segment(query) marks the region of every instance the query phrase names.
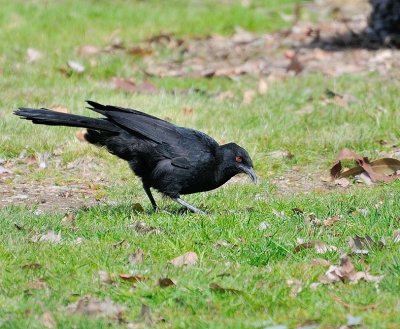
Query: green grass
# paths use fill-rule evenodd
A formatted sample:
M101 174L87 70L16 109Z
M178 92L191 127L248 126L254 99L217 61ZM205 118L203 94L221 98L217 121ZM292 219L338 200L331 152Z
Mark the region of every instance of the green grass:
M230 34L236 26L259 32L287 27L277 13L282 10L290 14L292 1L253 1L249 8L210 1L174 1L172 6L160 1L115 1L3 2L0 14L0 89L0 159L13 159L25 148L29 154L53 150L63 144L62 162L67 163L85 155L98 157L110 182L104 193L112 202L75 212L76 230L61 224L64 213L35 214L34 209L12 206L0 210L0 328L43 328L41 317L46 310L51 312L59 328L91 328L126 327L115 320L72 315L65 310L67 305L88 294L101 299L108 297L127 308L124 319L130 323L138 319L142 303L149 305L154 317L166 319L154 326L164 328L260 328L281 324L292 328L316 321L323 328L336 328L346 323L346 314L359 315L368 328L396 328L399 322L400 264L400 244L393 244L392 232L400 227L399 182L320 193L281 195L272 181L298 168L300 175L326 176L327 170L341 148L348 147L373 159L390 150L390 146L378 144L380 138L399 145L400 135L398 81L373 74L345 76L333 79L318 75L301 76L270 84L268 94L256 96L251 105L241 105L241 95L244 90L256 88L257 81L247 77L234 82L226 79L154 79L154 83L164 89L195 88L205 90L206 94L173 94L165 91L152 95L130 95L104 87L103 82L114 76L130 77L135 59L126 54L100 55L98 66L90 68L88 60L77 55L76 48L88 44L104 46L114 30L128 44L161 32L175 33L182 36L215 33ZM208 215L179 214L177 206L157 196L162 208L170 212L153 213L139 182L123 162L74 138L75 129L34 126L11 115L16 106L66 106L74 113L90 113L83 108L85 99L137 108L161 117L169 117L173 122L209 133L219 141L234 141L248 149L261 180L259 185L237 183L211 192L188 196L186 200L208 211ZM380 283L337 284L310 289L327 268L310 266L312 259L322 257L338 265L340 252L349 252L348 237L370 235L376 241L385 236L387 243L383 249L374 248L364 257L351 256L357 270L369 269L372 274L385 276ZM28 188L31 182L43 182L46 175L62 185L72 178L52 166L44 172L31 167L25 175ZM291 211L295 207L324 219L333 215L341 215L343 219L330 228L307 226L301 217ZM136 271L145 275L147 280L134 285L116 278L114 285L99 283L98 271L120 274ZM312 248L293 254L297 238L322 241L337 247L339 251L318 255ZM353 95L357 100L346 107L323 105L320 100L326 88ZM195 251L199 256L199 264L179 270L168 265L169 260L188 251ZM70 59L82 60L89 68L83 76L64 77L58 70ZM49 230L60 231L63 238L60 244L30 242L32 236ZM160 234L140 234L128 226L138 220L162 230ZM141 266L128 265L128 255L139 248L145 251L145 260ZM46 57L29 65L25 60L27 47L38 48ZM287 280L294 278L303 281L303 291L295 298L291 298ZM230 89L238 96L231 102L218 102L211 94ZM268 152L283 149L291 151L296 157L291 160L269 158ZM211 282L240 290L239 294L219 293L208 288ZM156 281L164 276L176 280L176 287L159 288ZM29 289L29 284L40 278L46 282L45 289ZM144 205L145 213L131 213L132 201ZM311 104L315 110L309 114L298 114L299 110ZM22 269L28 263L40 263L40 269ZM232 246L216 248L215 242L226 240ZM194 108L192 116L181 115L184 107ZM335 296L355 307L347 308L334 300ZM358 308L376 303L377 307L366 310ZM77 237L85 238L81 245L73 244ZM126 239L121 248L114 248L113 244ZM259 230L260 223L269 223L266 230ZM304 187L305 193L313 189L313 185ZM361 209L369 209L364 216ZM276 212L284 212L282 219Z

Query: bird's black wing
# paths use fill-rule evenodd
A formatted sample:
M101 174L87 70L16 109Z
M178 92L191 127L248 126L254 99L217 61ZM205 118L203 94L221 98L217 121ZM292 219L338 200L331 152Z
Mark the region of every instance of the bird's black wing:
M89 100L88 104L92 106L90 109L107 117L112 122L128 132L132 132L156 143L155 148L159 154L166 158L171 159L173 165L182 168L188 168L192 165L189 160L190 156L194 153L202 154L213 153L218 146L217 142L209 136L205 134L195 130L177 126L169 122L136 110L107 105L103 105Z

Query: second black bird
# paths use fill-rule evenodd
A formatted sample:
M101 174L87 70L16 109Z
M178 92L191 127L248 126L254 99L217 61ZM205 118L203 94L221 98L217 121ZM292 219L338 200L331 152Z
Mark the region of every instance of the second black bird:
M13 113L36 124L61 126L82 127L87 128L85 138L88 142L101 147L105 146L109 152L127 161L134 173L142 179L143 187L154 209L158 209L152 194L150 188L154 188L194 212L200 212L200 210L181 199L181 195L211 190L221 186L236 174L245 173L255 182L257 178L253 168L253 163L247 151L234 143L219 145L214 139L199 131L178 126L139 111L87 101L91 110L101 114L105 118L93 118L41 109L21 108Z

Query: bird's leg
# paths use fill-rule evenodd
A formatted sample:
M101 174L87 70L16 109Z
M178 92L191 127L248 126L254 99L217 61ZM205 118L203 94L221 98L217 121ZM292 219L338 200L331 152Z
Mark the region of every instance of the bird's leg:
M155 211L157 211L158 208L156 203L153 197L151 192L150 187L149 187L145 185L143 185L143 187L151 203L154 210Z
M191 211L195 213L205 214L204 212L200 210L188 203L178 197L179 198L173 198L174 201L190 210Z

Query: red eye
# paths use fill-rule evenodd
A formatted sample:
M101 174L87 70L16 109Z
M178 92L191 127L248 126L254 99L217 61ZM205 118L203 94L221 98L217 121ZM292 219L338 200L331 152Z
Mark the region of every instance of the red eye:
M238 156L236 156L235 159L236 162L241 163L242 161L242 157Z

